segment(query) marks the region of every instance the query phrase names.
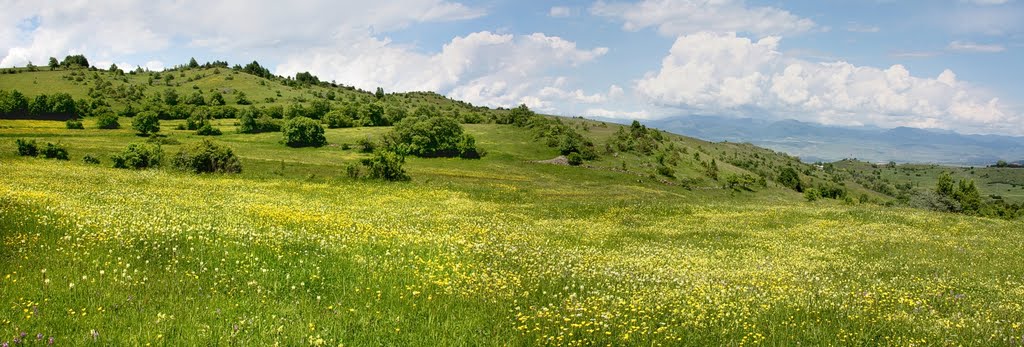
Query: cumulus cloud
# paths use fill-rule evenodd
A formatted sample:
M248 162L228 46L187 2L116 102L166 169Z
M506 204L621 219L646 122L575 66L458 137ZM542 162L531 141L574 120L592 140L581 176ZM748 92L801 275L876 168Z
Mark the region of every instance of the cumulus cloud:
M623 119L646 120L652 118L651 113L645 110L635 111L618 111L601 108L593 108L587 109L584 113L586 116L617 119Z
M189 46L223 52L235 52L262 57L287 50L328 44L344 38L396 30L415 23L449 21L475 18L485 14L482 10L443 0L409 0L368 2L316 0L255 4L249 1L235 0L211 2L194 0L125 2L116 0L76 1L37 0L6 2L0 18L0 44L0 66L22 65L28 61L43 61L50 56L60 56L71 53L88 53L91 59L110 61L122 56L163 50L180 41L185 41Z
M1007 50L1004 46L996 44L980 44L972 42L956 41L952 41L947 47L949 50L967 52L992 53L998 53Z
M810 19L802 18L784 10L772 7L761 7L749 6L742 0L718 0L714 1L696 0L645 0L635 3L597 1L591 8L591 13L600 16L614 18L622 21L624 30L635 31L650 27L656 27L661 34L669 36L694 33L701 31L730 32L740 32L758 35L774 35L807 32L815 27L815 23Z
M454 38L435 54L422 54L411 48L374 38L366 38L347 43L339 47L327 47L288 56L276 69L278 74L289 75L308 70L324 78L333 79L365 89L373 89L380 85L396 91L428 90L445 93L452 97L476 104L492 106L514 106L522 103L542 109L549 108L555 99L591 102L605 98L598 94L587 94L580 90L567 91L562 89L566 79L553 77L556 69L574 67L592 60L607 53L607 48L579 49L574 42L538 33L527 35L500 34L484 31Z
M659 71L650 73L636 83L637 92L656 105L674 108L683 112L746 115L756 114L833 124L857 125L870 124L886 127L904 126L951 129L982 133L1020 133L1021 118L1008 110L999 100L968 84L958 80L952 71L947 70L935 78L914 77L903 65L894 65L885 69L857 66L842 61L817 63L786 57L778 52L779 37L768 37L755 41L732 34L719 34L704 32L679 37L663 60Z

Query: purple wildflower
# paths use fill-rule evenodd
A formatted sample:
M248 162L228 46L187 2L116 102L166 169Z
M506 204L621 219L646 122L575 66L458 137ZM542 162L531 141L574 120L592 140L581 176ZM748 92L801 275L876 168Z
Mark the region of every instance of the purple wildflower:
M48 341L48 345L53 345L55 341L55 338L51 336L52 337L49 337Z
M39 340L42 340L44 336L42 333L37 333L36 337L38 341Z

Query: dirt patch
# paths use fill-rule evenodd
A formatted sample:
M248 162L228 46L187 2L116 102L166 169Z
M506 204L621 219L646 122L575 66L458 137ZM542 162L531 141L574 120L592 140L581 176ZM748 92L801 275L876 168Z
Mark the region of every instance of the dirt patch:
M567 157L563 155L559 156L548 160L535 161L538 163L562 165L568 166L569 164Z

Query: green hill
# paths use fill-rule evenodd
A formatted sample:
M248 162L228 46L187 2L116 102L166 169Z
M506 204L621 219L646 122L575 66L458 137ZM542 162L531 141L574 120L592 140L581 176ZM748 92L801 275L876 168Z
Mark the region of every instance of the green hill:
M888 192L851 162L817 166L749 144L707 142L644 127L534 114L522 107L513 110L480 108L432 93L374 93L312 80L264 76L255 66L229 68L224 65L167 71L126 73L75 69L0 74L0 91L17 90L30 100L65 92L73 98L84 129L72 129L63 121L0 118L0 341L54 338L59 343L198 345L563 345L918 344L1013 345L1023 333L1020 220L976 217L907 207L900 192ZM416 157L412 143L396 142L399 129L425 130L407 120L454 119L485 155L479 159ZM291 116L311 116L326 123L339 116L358 126L324 129L326 146L288 148L281 131L238 133L248 111L277 126ZM193 174L171 166L180 153L205 140L231 149L242 167L238 174ZM412 180L395 182L367 178L365 161L378 157L367 148L406 154L403 168ZM158 145L166 157L159 168L143 170L114 169L114 160L132 143ZM19 155L17 140L35 141L40 150L65 147L68 161ZM158 136L138 136L130 125L145 112L161 117ZM167 103L170 89L182 100L198 93L207 105L220 94L225 106ZM101 118L119 115L120 129L98 129ZM223 135L200 136L189 125L208 124ZM240 90L252 105L237 105Z

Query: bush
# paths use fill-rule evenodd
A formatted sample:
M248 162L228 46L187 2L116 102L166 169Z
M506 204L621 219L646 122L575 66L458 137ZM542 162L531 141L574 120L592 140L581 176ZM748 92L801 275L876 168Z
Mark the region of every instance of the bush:
M68 150L61 144L57 144L47 143L46 145L40 153L42 154L44 158L50 159L65 160L69 160Z
M409 179L402 166L404 163L404 157L394 152L385 150L376 152L373 157L362 160L362 164L367 167L369 177L377 179L382 179L390 181L401 181Z
M582 164L583 163L583 159L581 155L577 152L571 152L567 157L568 161L568 164L574 166L578 166Z
M280 131L280 124L267 114L262 115L254 108L250 108L245 110L241 111L239 118L239 125L238 132L252 134L256 133Z
M164 153L162 149L159 145L145 144L129 144L122 153L111 156L114 168L141 169L160 166L162 162Z
M19 156L30 156L34 157L38 155L38 148L35 140L31 140L17 139L16 142Z
M222 135L222 131L219 129L212 126L209 122L205 122L198 130L197 128L196 134L202 136L217 136Z
M360 167L358 164L354 163L349 163L346 167L346 175L351 178L355 179L360 177L361 173Z
M119 129L120 127L119 120L118 116L112 113L105 113L100 115L97 119L97 127L100 129Z
M804 190L804 195L805 199L809 202L817 201L820 197L820 195L816 188L808 188Z
M393 151L424 157L458 157L470 158L479 157L480 153L475 146L475 140L469 135L463 133L463 128L453 119L440 116L417 116L409 118L405 118L397 124L392 132L388 134L385 140L388 147Z
M69 129L84 129L84 126L81 120L74 119L70 119L66 121L66 128Z
M376 149L377 145L371 140L369 136L365 137L365 138L358 140L356 145L360 148L360 152L367 153L372 153Z
M355 126L355 121L341 110L333 110L324 115L324 120L327 124L329 128L346 128Z
M219 146L208 140L203 141L183 146L173 159L172 165L178 169L195 173L240 173L242 169L240 162L231 149L225 146Z
M656 169L657 173L660 175L671 178L675 178L675 173L673 169L665 165L659 165Z
M324 128L316 121L310 118L304 117L295 117L287 121L282 129L284 137L284 142L287 146L294 147L319 147L326 144L326 139L324 136Z
M135 116L132 122L132 126L140 135L144 136L152 133L156 133L160 131L158 115L154 112L150 111L140 112L137 116Z
M97 158L90 155L85 155L83 158L83 162L87 163L88 164L100 164L100 159Z

